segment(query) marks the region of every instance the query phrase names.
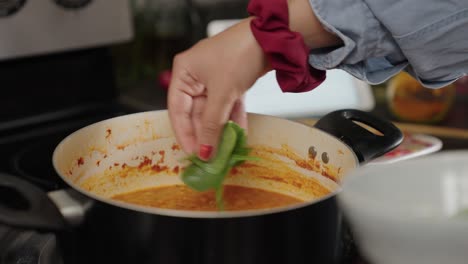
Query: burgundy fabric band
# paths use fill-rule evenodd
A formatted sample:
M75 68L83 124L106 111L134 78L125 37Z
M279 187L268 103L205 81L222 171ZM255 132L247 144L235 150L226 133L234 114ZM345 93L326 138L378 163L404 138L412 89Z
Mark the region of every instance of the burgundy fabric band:
M256 17L251 22L251 29L257 41L264 51L271 66L276 72L277 81L283 92L290 92L297 93L309 91L321 84L325 79L326 75L324 71L313 68L308 64L308 60L309 50L305 44L301 35L296 32L292 32L289 28L288 5L286 0L251 0L248 6L248 11L251 15Z

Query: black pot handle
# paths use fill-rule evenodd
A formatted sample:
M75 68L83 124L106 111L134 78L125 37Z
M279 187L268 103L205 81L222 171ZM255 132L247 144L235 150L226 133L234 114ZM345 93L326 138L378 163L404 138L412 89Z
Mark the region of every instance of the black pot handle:
M352 148L358 158L360 163L365 163L394 149L403 141L403 133L394 125L390 122L379 118L369 113L363 111L352 109L345 109L332 112L321 118L315 125L315 127L334 136ZM353 122L355 121L361 122L377 130L383 134L382 136L373 133Z
M15 227L40 229L47 230L63 230L66 226L66 222L53 202L49 198L46 192L26 181L14 176L2 173L0 176L0 223Z

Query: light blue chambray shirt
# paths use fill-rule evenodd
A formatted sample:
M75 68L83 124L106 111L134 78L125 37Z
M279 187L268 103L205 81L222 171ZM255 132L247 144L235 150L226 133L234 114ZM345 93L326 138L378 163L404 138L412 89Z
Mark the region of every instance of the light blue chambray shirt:
M426 87L435 88L447 85L468 73L468 0L309 0L316 15L326 29L338 35L343 41L344 45L332 50L313 50L308 60L312 66L319 69L339 68L371 84L377 84L385 81L400 71L405 70L415 77Z

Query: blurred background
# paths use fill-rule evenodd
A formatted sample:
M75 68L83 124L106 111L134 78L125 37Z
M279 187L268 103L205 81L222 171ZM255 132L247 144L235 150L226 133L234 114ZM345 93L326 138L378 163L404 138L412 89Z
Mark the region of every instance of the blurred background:
M134 30L134 37L132 41L112 47L111 51L114 59L117 86L122 91L133 96L127 98L130 102L135 98L142 98L150 104L164 104L159 99L165 95L163 91L167 88L172 59L174 55L188 48L199 40L218 33L238 20L247 16L246 9L249 0L131 0L131 6ZM337 70L328 72L327 81L311 93L299 95L281 94L273 72L263 78L248 92L247 107L250 112L256 112L292 118L319 116L334 110L348 107L371 111L376 111L380 114L397 121L427 124L442 124L450 118L456 101L463 101L467 94L467 77L442 89L432 90L424 88L414 79L406 73L401 73L383 84L372 86L362 83L346 73ZM155 93L151 95L147 93L149 86L156 86Z
M143 80L157 80L162 72L170 70L173 56L191 46L201 39L207 36L206 29L210 21L221 19L235 19L247 17L246 8L248 0L130 0L134 29L134 37L132 41L112 48L112 54L115 60L115 68L118 87L123 90L130 89Z
M47 0L43 2L28 0L1 0L0 5L0 83L4 88L4 103L0 109L0 117L11 119L34 114L54 112L75 105L115 100L145 110L166 108L166 90L169 83L171 66L174 55L190 47L201 39L219 33L240 19L248 16L246 9L249 0L119 0L115 1L97 0ZM247 94L247 111L293 118L317 117L334 110L344 108L355 108L367 111L375 111L388 118L398 121L431 124L447 124L447 120L463 116L452 111L456 102L465 100L468 88L466 77L454 84L439 90L425 89L409 76L403 73L380 85L370 86L339 70L332 70L327 72L327 80L321 86L306 94L281 94L273 71L260 79ZM72 90L75 96L69 96ZM24 105L18 108L18 102Z

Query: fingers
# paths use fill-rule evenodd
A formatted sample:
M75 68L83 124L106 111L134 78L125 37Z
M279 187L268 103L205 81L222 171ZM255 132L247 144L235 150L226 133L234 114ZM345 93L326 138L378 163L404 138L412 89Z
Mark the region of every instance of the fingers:
M172 126L178 143L182 146L183 150L187 153L193 153L197 150L196 142L196 138L195 131L193 128L191 119L192 101L192 97L182 91L171 84L172 87L169 88L168 100L168 104L169 114Z
M243 98L239 99L227 89L218 90L212 89L209 97L206 93L205 86L201 84L188 74L183 71L174 76L169 89L168 100L168 105L171 122L177 140L186 153L194 153L198 152L198 156L203 160L209 160L215 152L223 129L226 122L230 119L237 123L243 128L247 129L247 117L245 111Z
M208 94L204 107L201 122L201 126L199 134L197 137L199 143L198 156L203 160L209 160L213 156L216 151L216 148L219 142L220 136L226 122L228 121L236 99L231 93L220 93L216 90L212 94Z
M231 114L230 118L233 122L237 123L240 127L244 128L246 132L248 128L247 115L245 108L245 100L244 95L243 97L237 100L234 105Z
M199 83L185 69L178 65L177 61L175 59L173 71L173 77L170 83L168 98L168 106L171 123L177 140L186 153L193 153L198 149L195 131L192 121L193 98L204 93L204 86Z
M194 98L193 97L192 117L192 123L195 130L195 134L197 138L199 138L201 134L202 128L202 118L206 103L206 96L199 96Z

